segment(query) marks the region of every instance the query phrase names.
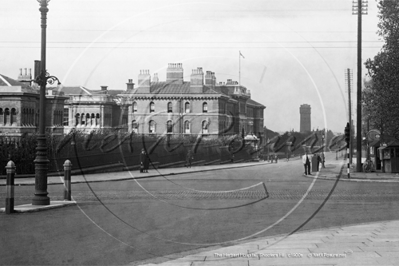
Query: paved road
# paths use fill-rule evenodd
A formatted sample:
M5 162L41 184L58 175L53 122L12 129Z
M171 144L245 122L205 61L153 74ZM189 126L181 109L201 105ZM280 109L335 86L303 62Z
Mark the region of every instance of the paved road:
M8 216L1 214L0 224L3 229L1 242L2 246L7 245L8 249L0 249L0 264L37 264L118 265L156 258L160 260L169 258L169 255L178 252L189 252L194 249L204 248L214 245L221 246L231 244L233 240L245 239L249 236L264 237L304 230L384 220L399 219L398 208L398 183L353 183L307 178L302 175L303 167L299 160L288 162L281 161L277 164L267 164L254 167L135 180L84 184L74 184L73 194L78 206L37 213L23 214ZM31 199L32 186L18 187L17 204L25 203ZM62 185L50 185L49 190L53 200L62 195ZM337 166L335 160L330 160L326 170L330 170ZM260 181L266 185L267 194L263 185Z

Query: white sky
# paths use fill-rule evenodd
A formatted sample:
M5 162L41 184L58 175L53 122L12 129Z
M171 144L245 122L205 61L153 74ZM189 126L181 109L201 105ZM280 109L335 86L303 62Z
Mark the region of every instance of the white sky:
M346 104L347 94L344 73L348 67L354 71L354 85L356 89L357 61L357 16L352 15L352 0L214 0L210 1L180 0L51 0L49 6L47 36L47 68L49 73L58 77L65 86L84 86L90 89L99 89L103 84L112 89L125 89L127 80L131 78L136 83L140 69L149 69L151 74L158 73L160 80L165 80L167 63L183 63L185 80L189 81L191 70L198 67L215 72L218 82L230 78L238 81L239 51L246 57L241 60L241 84L251 90L253 99L265 105L265 126L276 131L299 130L299 105L306 103L312 106L312 128L327 128L342 132L348 120ZM40 60L40 43L41 39L39 3L34 0L0 0L0 73L16 79L20 68L33 68L33 60ZM363 16L363 60L374 57L382 45L376 33L378 20L376 2L371 0L369 4L369 14ZM356 98L353 92L353 110L355 114Z

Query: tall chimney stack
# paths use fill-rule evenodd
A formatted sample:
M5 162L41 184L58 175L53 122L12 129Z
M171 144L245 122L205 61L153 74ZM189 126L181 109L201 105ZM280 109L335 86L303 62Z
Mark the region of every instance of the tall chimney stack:
M193 69L190 78L190 91L196 93L203 93L204 78L204 74L202 68L203 67L197 67L197 69Z
M138 76L138 88L139 88L141 92L146 93L150 93L151 80L150 71L148 70L140 70L140 74Z
M128 79L128 83L126 83L127 85L127 91L135 89L134 88L134 84L132 79Z
M183 79L183 72L182 63L170 63L168 64L166 82L168 83L183 84L184 80Z

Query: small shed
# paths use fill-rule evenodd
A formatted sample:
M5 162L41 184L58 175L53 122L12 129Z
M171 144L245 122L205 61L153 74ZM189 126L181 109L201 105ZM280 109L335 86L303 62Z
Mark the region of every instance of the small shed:
M382 147L378 148L380 157L382 161L382 170L387 173L399 173L399 140L395 140L391 142Z

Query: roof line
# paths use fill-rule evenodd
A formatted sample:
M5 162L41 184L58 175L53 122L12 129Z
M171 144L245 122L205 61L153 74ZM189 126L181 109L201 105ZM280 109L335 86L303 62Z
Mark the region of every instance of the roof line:
M87 93L87 94L92 95L92 93L87 90L87 89L82 86L80 86L81 89Z
M7 86L13 86L1 75L0 74L0 79L4 82L5 82Z

